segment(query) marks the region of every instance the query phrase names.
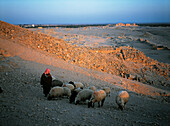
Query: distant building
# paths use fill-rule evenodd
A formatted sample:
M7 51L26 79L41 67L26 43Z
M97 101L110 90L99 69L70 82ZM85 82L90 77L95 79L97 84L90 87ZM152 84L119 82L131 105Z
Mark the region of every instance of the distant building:
M139 26L134 23L133 24L133 25L134 26Z
M132 24L126 23L128 24L119 23L115 25L118 26L128 26L126 27L135 26L139 26L134 23Z
M117 26L124 26L126 25L122 23L118 23L118 24L115 25Z
M131 26L131 24L126 24L126 26Z

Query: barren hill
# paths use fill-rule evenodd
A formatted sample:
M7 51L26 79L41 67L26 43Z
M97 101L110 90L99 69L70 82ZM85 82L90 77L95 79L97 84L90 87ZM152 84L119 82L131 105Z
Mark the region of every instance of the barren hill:
M57 39L48 35L39 32L35 32L24 29L17 26L11 25L1 21L0 30L1 28L0 34L2 39L11 40L31 48L41 50L48 53L53 54L54 57L62 59L70 63L79 65L79 66L100 71L108 73L132 80L135 80L144 83L162 88L166 87L170 89L170 65L168 64L161 63L150 58L145 56L142 52L133 48L124 46L119 48L107 47L94 48L82 47L75 46L69 45L61 39Z
M31 31L0 21L0 86L4 91L0 95L0 113L0 125L80 125L165 125L169 123L169 98L170 94L169 89L169 74L170 68L169 64L164 64L145 56L142 52L130 47L121 47L117 48L109 47L92 48L88 47L81 47L69 45L64 41L38 32ZM69 104L67 99L48 101L43 95L39 80L42 73L47 67L51 69L52 75L63 82L67 82L71 80L76 81L80 81L84 83L86 87L94 85L98 88L109 86L111 89L111 97L107 97L104 105L102 108L88 109L85 103L77 106L73 104ZM130 100L124 112L119 111L115 102L115 96L118 91L123 89L128 91L130 95Z

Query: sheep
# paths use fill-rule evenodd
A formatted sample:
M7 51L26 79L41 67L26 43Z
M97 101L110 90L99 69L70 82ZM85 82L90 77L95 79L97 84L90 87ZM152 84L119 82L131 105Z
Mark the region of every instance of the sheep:
M72 92L71 90L71 95L69 99L70 104L71 103L74 102L77 95L82 89L78 88L74 89Z
M48 100L51 100L52 98L63 97L61 96L66 96L70 97L71 93L71 90L70 89L66 87L62 87L56 86L57 87L53 87L50 91L47 97Z
M81 91L80 91L75 99L75 105L79 104L80 100L81 101L91 100L90 99L93 93L93 91L89 89L85 89Z
M71 84L63 84L63 87L67 87L72 91L76 88Z
M129 95L127 91L122 91L118 92L118 93L116 97L116 102L118 106L121 110L125 109L125 106L126 104L129 100Z
M84 87L84 85L80 82L74 82L74 83L76 87L77 88L79 88L83 89Z
M109 96L110 98L110 93L111 91L109 87L105 87L102 89L106 92L106 96Z
M95 91L92 95L92 96L89 102L88 103L88 108L93 107L94 107L94 103L97 102L98 102L98 107L102 106L100 107L102 107L104 103L106 96L106 92L103 90L98 90L100 91ZM101 106L100 104L101 101Z
M76 87L73 81L70 81L69 84L72 84L74 87L75 89Z
M53 98L60 97L63 95L64 91L63 87L55 86L57 87L54 87L52 88L47 96L47 99L50 100Z
M52 81L52 87L58 86L62 87L63 84L64 83L59 80L56 80L56 79Z
M63 95L64 96L68 96L68 99L71 95L71 90L67 87L63 87L63 92L64 90Z
M80 82L74 82L70 81L69 84L72 84L75 88L79 88L83 89L84 87L84 85Z
M94 86L90 86L92 87L87 88L92 90L95 91L96 91L96 87Z

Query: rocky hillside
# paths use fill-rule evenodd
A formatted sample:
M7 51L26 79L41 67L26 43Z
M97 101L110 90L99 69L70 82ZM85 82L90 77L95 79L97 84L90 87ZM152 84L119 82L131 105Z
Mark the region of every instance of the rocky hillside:
M152 85L163 88L163 86L170 89L170 65L168 64L161 63L150 58L145 56L142 52L133 48L124 46L119 48L107 47L94 48L86 47L79 47L75 45L73 46L68 44L61 39L57 39L48 35L39 32L35 32L16 26L0 21L0 38L10 40L16 41L20 44L35 49L42 50L49 53L54 54L53 56L64 60L68 62L73 64L77 64L82 67L93 69L119 76L129 79Z

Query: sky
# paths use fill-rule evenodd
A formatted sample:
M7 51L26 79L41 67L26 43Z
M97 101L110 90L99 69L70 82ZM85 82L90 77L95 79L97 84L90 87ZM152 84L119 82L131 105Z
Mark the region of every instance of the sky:
M118 22L127 23L170 23L170 0L0 0L0 20L13 24L101 24L120 23Z

